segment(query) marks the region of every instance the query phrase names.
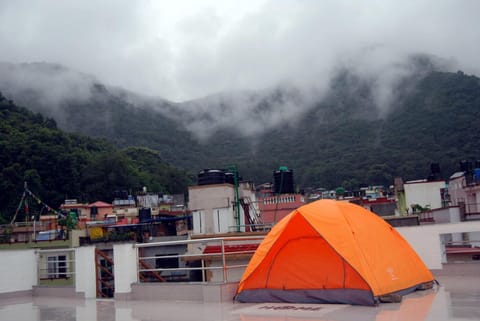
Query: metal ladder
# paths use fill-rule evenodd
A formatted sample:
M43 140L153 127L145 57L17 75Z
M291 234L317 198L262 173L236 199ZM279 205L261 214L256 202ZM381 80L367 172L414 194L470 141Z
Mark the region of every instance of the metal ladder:
M244 196L244 197L240 199L240 203L248 219L249 224L251 225L251 229L254 231L260 230L262 228L260 227L263 223L263 219L262 221L260 214L254 205L254 202L248 196Z

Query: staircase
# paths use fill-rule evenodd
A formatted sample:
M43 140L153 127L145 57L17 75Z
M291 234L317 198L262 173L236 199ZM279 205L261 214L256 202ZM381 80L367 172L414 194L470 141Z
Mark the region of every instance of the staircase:
M96 290L97 298L110 298L114 297L114 280L113 267L114 263L112 259L107 253L98 249L95 249L95 263L97 280L96 281Z
M141 282L165 282L166 280L156 271L141 271L143 272L139 272L139 278ZM139 263L142 269L153 269L150 265L143 260L139 259Z

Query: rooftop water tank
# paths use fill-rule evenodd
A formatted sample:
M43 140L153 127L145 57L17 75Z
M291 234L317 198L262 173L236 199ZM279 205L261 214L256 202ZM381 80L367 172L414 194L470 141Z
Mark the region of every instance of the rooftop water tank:
M281 166L278 170L273 172L274 176L274 193L277 194L289 194L294 193L294 189L293 170L289 170L287 166Z
M477 184L480 183L480 168L475 168L474 171L474 180Z
M225 173L223 170L215 169L204 169L199 172L198 177L198 185L206 185L217 184L221 184L225 183L226 178L225 177Z

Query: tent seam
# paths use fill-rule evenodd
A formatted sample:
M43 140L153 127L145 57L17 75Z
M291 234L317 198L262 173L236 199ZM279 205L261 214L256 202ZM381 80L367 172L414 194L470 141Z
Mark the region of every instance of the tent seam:
M338 207L340 208L338 208L341 213L343 218L350 229L352 236L355 241L354 244L357 244L358 241L356 237L355 233L353 233L352 225L351 223L346 216L342 208ZM371 266L366 258L366 257L363 250L359 249L359 253L360 252L364 262L367 266L368 269L373 270L372 266ZM379 282L374 273L371 273L373 278L375 279L375 283L377 284L378 287ZM369 283L367 281L367 283L370 287L373 295L373 290ZM361 274L357 271L358 274L360 275Z

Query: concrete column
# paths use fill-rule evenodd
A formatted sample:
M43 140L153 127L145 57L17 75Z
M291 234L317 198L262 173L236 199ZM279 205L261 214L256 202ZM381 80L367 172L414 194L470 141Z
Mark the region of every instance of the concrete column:
M77 293L84 293L85 298L96 298L96 280L95 257L95 246L89 246L87 247L79 247L75 249L75 284Z
M137 268L137 250L132 244L128 243L129 244L114 244L113 247L114 265L115 287L115 298L122 299L129 299L132 291L131 284L137 282L137 277L138 273Z

